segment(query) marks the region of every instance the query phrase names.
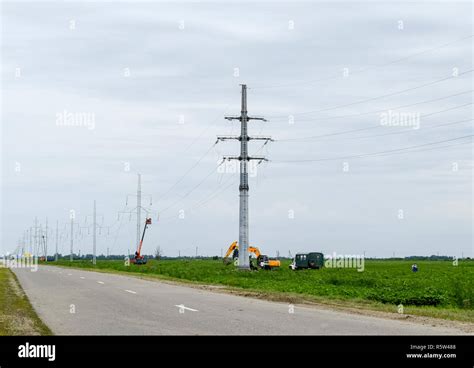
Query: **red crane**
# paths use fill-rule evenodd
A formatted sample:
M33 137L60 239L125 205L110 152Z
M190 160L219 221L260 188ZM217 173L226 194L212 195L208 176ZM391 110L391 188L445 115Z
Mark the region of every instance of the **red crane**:
M134 258L131 259L131 263L137 264L138 265L145 264L147 263L147 259L145 259L145 257L141 255L141 251L145 234L147 227L147 226L152 224L151 218L146 218L143 232L142 237L135 253Z

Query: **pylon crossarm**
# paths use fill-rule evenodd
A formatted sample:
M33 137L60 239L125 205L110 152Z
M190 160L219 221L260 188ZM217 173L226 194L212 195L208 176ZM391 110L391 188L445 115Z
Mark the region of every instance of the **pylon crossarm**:
M225 117L225 119L230 121L233 120L239 120L240 122L241 118L240 116L236 117Z
M248 157L248 160L252 160L265 161L269 161L268 159L264 157L254 156L252 157Z
M242 138L239 136L219 136L217 137L217 141L216 143L220 141L233 140L239 140Z
M239 156L225 156L224 155L223 160L239 160L239 161L243 159Z
M251 156L253 157L248 157L244 160L248 161L252 160L265 161L270 161L266 158L261 156ZM237 160L241 161L244 159L240 156L225 156L224 155L223 160Z
M247 120L259 120L265 122L269 121L268 120L264 118L260 117L247 117Z
M268 142L268 141L273 142L274 140L270 137L260 137L256 136L258 137L253 136L255 137L250 137L247 139L252 140L264 140Z

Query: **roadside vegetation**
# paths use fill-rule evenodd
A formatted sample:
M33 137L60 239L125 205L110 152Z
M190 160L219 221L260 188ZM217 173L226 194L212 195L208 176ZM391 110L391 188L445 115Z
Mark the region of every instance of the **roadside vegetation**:
M52 334L48 327L40 320L18 282L15 275L7 268L0 267L0 335L50 335Z
M419 272L411 272L412 261L394 260L366 260L364 272L359 272L355 269L333 268L324 268L320 270L303 270L293 271L288 268L289 261L282 261L282 268L269 271L261 270L249 272L238 271L233 265L224 265L221 260L201 259L181 259L179 260L149 260L146 265L125 265L123 261L114 260L98 261L94 267L90 260L73 261L63 260L48 263L63 266L94 269L98 271L109 272L129 273L158 278L199 284L220 285L258 297L289 302L315 302L359 308L364 308L398 313L401 305L405 314L414 314L440 318L474 322L474 261L460 261L456 267L451 261L418 261Z

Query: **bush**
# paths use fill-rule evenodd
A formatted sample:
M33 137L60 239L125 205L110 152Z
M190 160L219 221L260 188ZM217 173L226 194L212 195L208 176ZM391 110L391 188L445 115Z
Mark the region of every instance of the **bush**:
M435 306L445 304L447 300L446 296L442 293L436 290L429 288L422 290L418 290L415 292L404 292L396 291L386 288L384 289L379 289L369 292L367 296L368 299L380 302L398 305L398 304L420 306Z

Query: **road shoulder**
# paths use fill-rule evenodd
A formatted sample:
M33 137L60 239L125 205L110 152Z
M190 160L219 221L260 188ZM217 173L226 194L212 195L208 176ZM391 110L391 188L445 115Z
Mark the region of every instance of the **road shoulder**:
M12 336L15 335L52 335L51 331L41 320L36 313L29 300L22 288L15 274L10 269L6 268L0 267L0 335Z

